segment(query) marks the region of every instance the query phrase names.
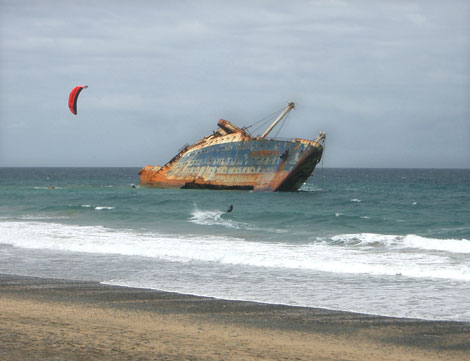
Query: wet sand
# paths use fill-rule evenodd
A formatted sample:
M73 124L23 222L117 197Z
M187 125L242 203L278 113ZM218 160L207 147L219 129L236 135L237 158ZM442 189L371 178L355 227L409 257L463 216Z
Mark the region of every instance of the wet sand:
M470 323L425 321L384 317L307 308L222 300L149 290L102 285L95 282L62 280L5 275L0 275L0 360L401 360L470 360Z

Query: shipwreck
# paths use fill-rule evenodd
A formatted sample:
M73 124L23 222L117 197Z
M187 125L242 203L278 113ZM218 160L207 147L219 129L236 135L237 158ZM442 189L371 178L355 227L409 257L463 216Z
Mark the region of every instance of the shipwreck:
M260 136L254 136L249 133L247 128L239 128L223 118L218 121L218 130L191 145L184 146L172 159L162 166L155 166L149 165L140 170L140 184L144 186L162 188L186 188L224 190L285 191L297 191L311 175L322 157L326 135L323 131L315 140L310 140L298 138L285 140L267 137L276 126L295 106L295 102L290 102L266 130Z

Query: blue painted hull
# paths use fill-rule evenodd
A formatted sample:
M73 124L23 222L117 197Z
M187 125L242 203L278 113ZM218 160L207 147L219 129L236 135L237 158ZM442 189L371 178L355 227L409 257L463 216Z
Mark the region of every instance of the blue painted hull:
M145 167L141 172L141 184L149 186L168 188L196 188L219 189L241 189L263 191L295 191L306 181L321 158L323 149L321 145L313 142L291 141L285 141L270 139L256 139L209 145L188 150L178 158L171 161L165 166L158 170L152 180L151 174L145 174Z

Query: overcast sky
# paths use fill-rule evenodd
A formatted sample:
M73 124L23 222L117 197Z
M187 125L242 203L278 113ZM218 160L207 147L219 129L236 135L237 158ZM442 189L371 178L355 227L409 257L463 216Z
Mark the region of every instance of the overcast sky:
M298 103L279 136L314 139L320 130L327 133L324 167L470 167L470 4L469 0L381 1L336 0L294 1L73 1L44 1L0 0L1 53L0 64L0 166L141 166L166 163L185 143L191 143L215 130L218 119L224 118L240 126L247 126L282 108L291 100ZM79 96L78 115L72 115L67 106L68 96L74 85L89 85Z

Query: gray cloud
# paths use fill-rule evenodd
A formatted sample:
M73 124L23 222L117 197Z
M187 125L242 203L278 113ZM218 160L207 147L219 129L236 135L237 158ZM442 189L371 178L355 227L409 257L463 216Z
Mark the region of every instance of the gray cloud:
M328 133L325 165L348 167L470 167L470 70L469 41L470 5L465 1L319 1L244 1L230 4L214 1L191 2L47 1L1 1L0 109L0 166L140 166L150 163L164 163L185 143L194 141L214 130L220 117L242 126L251 124L294 100L299 104L280 136L314 138L320 129ZM90 85L80 96L78 117L67 110L68 92L77 84Z

